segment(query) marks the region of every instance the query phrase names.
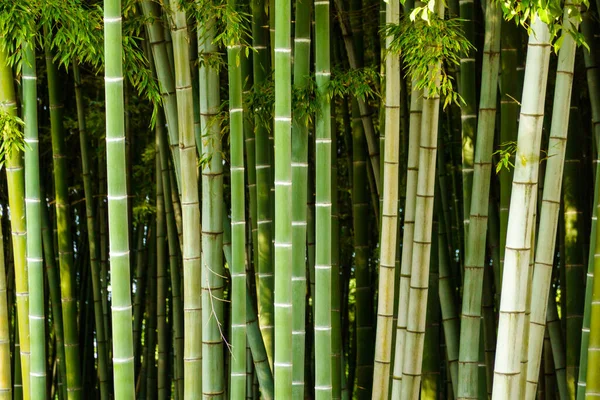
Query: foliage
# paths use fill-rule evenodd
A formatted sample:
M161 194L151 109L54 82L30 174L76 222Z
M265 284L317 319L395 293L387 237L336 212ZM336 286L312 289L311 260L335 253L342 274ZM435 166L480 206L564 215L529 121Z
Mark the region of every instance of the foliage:
M492 156L496 155L500 157L500 159L496 165L495 171L497 175L504 167L509 171L511 167L514 168L514 164L511 162L511 158L516 154L517 146L517 141L510 141L500 145L501 148L493 153Z
M19 117L11 115L5 110L0 108L0 128L1 132L0 149L0 169L3 167L7 156L8 156L14 151L24 151L26 146L22 129L24 122Z
M411 79L415 81L418 89L426 89L429 95L436 96L441 95L444 99L444 108L451 103L465 103L461 96L453 89L452 78L442 66L444 64L459 65L461 55L475 48L463 35L459 19L444 20L431 13L431 0L426 8L416 8L409 17L404 17L399 24L388 24L384 29L384 35L392 37L387 56L401 54L406 65L407 72ZM416 18L419 14L422 18ZM441 65L438 70L437 65Z
M572 19L577 22L581 22L580 4L582 3L589 9L589 0L570 2L564 3L564 9L561 0L497 0L507 21L511 20L527 29L529 35L531 32L531 25L536 15L545 23L548 25L555 52L558 52L564 39L564 34L559 36L559 33L564 30L563 21L563 15L565 8ZM568 29L566 33L570 34L573 38L577 46L582 45L589 50L588 46L585 42L583 35L576 30Z

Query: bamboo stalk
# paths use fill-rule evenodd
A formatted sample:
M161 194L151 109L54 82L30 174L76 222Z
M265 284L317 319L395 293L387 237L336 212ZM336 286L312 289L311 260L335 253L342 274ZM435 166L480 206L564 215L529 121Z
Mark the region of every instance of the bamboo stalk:
M25 152L25 192L27 239L26 245L27 251L28 286L31 290L29 297L29 333L31 349L30 360L30 396L34 399L46 399L46 354L44 281L42 247L40 191L40 172L37 101L37 80L35 50L34 43L26 42L22 44L23 64L22 84L23 88L23 113L25 125L24 134L26 143L29 147Z
M531 34L529 39L521 113L511 200L511 211L509 215L505 260L502 282L502 288L493 389L493 400L514 398L520 396L520 357L522 348L528 285L528 267L531 249L531 239L533 227L532 217L535 205L533 193L537 185L539 156L550 48L548 26L535 15Z
M121 0L104 0L105 58L106 65L105 72L106 122L106 146L108 201L109 234L112 298L112 318L114 395L116 400L131 399L134 395L134 371L131 298L130 291L128 211L125 148L123 105L122 40Z

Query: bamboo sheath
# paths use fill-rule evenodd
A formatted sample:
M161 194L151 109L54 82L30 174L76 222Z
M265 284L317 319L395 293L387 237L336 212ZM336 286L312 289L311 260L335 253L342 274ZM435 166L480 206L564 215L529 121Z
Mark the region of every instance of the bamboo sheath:
M25 195L23 163L23 157L19 149L13 149L6 157L5 164L8 189L8 202L11 212L10 216L12 247L14 262L14 269L18 330L20 334L19 339L19 351L20 357L15 357L15 363L20 363L23 400L30 399L29 371L30 366L29 309L28 277L26 267L26 235L25 204L24 199ZM0 48L0 110L14 117L17 111L12 71L8 63L6 52ZM15 376L15 387L18 381ZM15 375L19 373L15 367Z
M525 77L527 84L523 91L517 148L507 235L505 261L502 282L502 288L493 389L493 400L517 398L520 394L520 366L527 298L529 259L530 259L534 201L538 175L539 156L544 105L550 50L548 26L534 14L533 31L529 38Z
M28 287L31 288L29 298L29 333L31 349L30 360L30 374L29 378L31 399L46 399L46 356L44 279L41 222L40 177L37 102L37 81L35 51L34 45L28 41L22 44L23 64L23 72L22 79L23 93L24 139L29 148L24 151L25 167L25 194L27 237L27 255Z
M559 54L552 115L552 121L544 181L544 187L533 274L533 279L531 285L531 312L529 326L529 337L527 379L525 395L527 399L534 399L536 394L540 368L546 317L546 309L551 282L555 251L557 229L561 198L560 199L565 156L566 150L574 66L576 46L573 37L566 30L563 34L564 39ZM566 10L563 21L566 29L577 29L577 24ZM568 3L567 6L577 6L577 3Z
M494 130L496 119L496 110L499 64L501 10L491 1L487 5L483 60L481 92L477 125L477 139L475 151L473 178L464 179L463 184L470 180L473 194L469 196L470 202L470 221L465 232L467 239L465 245L466 255L464 267L464 280L461 317L460 348L458 370L458 399L465 399L477 397L479 392L478 383L478 366L480 362L480 339L482 294L486 256L486 233L488 229L488 217L494 135ZM463 168L463 178L467 177Z
M124 125L123 109L122 38L121 2L117 0L104 0L105 60L106 136L107 183L108 193L109 251L112 294L112 321L114 396L116 400L131 399L134 395L134 367L132 326L131 328L132 315L130 285L130 262L127 196L127 186Z

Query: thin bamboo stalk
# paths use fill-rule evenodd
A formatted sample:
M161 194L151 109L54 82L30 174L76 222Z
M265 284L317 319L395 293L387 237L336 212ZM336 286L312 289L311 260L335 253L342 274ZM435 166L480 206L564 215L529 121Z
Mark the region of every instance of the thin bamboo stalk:
M8 306L7 295L8 295L7 286L7 273L4 250L4 241L2 229L0 223L0 372L0 400L12 400L11 366L10 325L10 310Z
M156 311L157 317L157 342L158 348L157 352L158 356L157 361L157 400L166 400L168 391L167 360L168 347L167 340L168 333L167 328L167 292L168 288L167 277L167 252L166 241L167 237L163 186L161 162L159 155L156 159L156 258L157 269L156 273L157 295ZM159 129L163 129L162 126L157 125L156 130L156 140L158 143ZM158 146L157 142L157 149L159 154Z
M230 153L231 167L230 171L231 183L231 231L232 255L230 267L231 279L231 292L230 296L231 306L231 347L230 386L229 391L231 399L243 399L246 395L246 254L245 178L244 155L244 139L243 86L241 65L242 47L240 43L232 43L227 46L228 66L230 138ZM238 7L236 0L228 0L228 5L233 11Z
M106 149L107 171L110 265L112 296L112 318L114 395L116 400L131 399L134 395L134 371L130 279L127 185L124 133L123 98L121 0L104 0L105 62L106 133Z
M292 263L292 308L293 312L292 329L292 398L302 400L305 395L305 354L306 332L305 320L306 308L306 288L307 264L306 256L307 230L307 206L306 199L308 195L308 162L309 120L305 117L293 115L292 126ZM304 89L309 82L311 33L311 13L312 5L309 0L296 0L294 48L293 85L299 90Z
M464 226L467 239L465 245L466 254L464 266L464 283L461 316L460 346L458 372L458 399L466 399L478 396L478 366L480 362L480 331L482 298L486 252L486 233L488 229L489 196L491 180L492 158L496 117L497 90L500 59L500 31L501 11L494 2L488 2L487 6L482 74L482 80L479 110L479 118L468 118L477 123L477 139L472 176L464 169L469 157L463 158L463 191L467 185L473 191L464 200L469 202L470 209L469 214L470 222ZM468 146L469 125L464 117L470 114L463 114L463 157ZM475 60L461 66L473 65Z
M255 158L257 202L258 248L256 272L259 326L264 339L270 366L273 364L274 338L273 334L274 326L274 310L273 301L274 279L272 259L272 231L273 227L271 209L270 183L272 179L272 172L269 147L269 128L259 117L255 117ZM255 86L260 86L265 84L271 68L270 56L268 51L269 33L269 24L266 12L266 5L264 0L252 0L252 34L253 46L256 52L253 56L253 78Z
M374 363L373 398L388 398L389 382L392 354L393 316L395 273L395 264L398 215L398 191L400 127L399 123L400 111L400 57L395 54L390 54L386 57L385 68L386 72L385 91L385 144L382 191L383 195L381 226L379 270L379 292L377 310L377 324ZM387 2L386 7L386 24L399 23L400 15L400 5L396 2ZM385 45L387 49L391 44L392 38L387 36ZM399 345L398 339L395 346ZM396 394L394 389L392 396Z
M40 198L40 171L37 104L37 82L35 48L33 43L26 42L22 44L23 64L22 84L23 88L23 113L25 125L24 133L25 143L30 147L25 150L25 192L27 239L26 238L27 256L28 286L31 290L29 297L29 333L31 349L30 360L30 396L34 399L46 399L46 349L44 281L42 246Z
M70 221L71 214L69 201L68 184L68 165L63 124L62 104L59 95L59 80L57 67L53 61L53 55L49 47L49 43L46 43L45 50L46 66L48 77L48 82L54 175L58 253L62 305L67 376L66 382L69 399L80 399L82 394L81 367L77 320L78 320L73 249ZM46 41L50 40L48 28L44 28L44 34Z
M109 395L108 378L108 356L102 305L102 291L100 279L99 251L97 238L95 208L92 184L92 177L90 155L90 142L86 128L85 117L85 113L81 88L81 81L79 67L75 62L73 69L75 84L75 92L77 108L79 131L83 181L86 204L86 211L87 233L90 257L91 276L94 306L94 321L96 329L96 334L98 365L98 376L101 398L103 400L107 400Z

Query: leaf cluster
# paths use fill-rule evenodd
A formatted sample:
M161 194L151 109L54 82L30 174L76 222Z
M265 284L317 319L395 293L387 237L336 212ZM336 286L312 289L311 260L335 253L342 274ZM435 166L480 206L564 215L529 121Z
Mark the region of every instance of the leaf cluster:
M466 39L461 28L459 19L444 20L433 13L427 8L422 15L427 15L427 18L404 17L399 24L388 24L384 29L384 35L393 37L388 49L388 54L398 54L402 55L408 75L416 84L418 89L426 90L430 96L443 96L445 108L448 104L464 102L460 95L454 89L452 83L453 79L447 72L443 64L458 65L462 54L466 54L475 47Z
M22 130L24 126L24 121L17 116L9 113L4 108L0 108L0 130L1 134L0 143L0 170L4 165L6 158L11 155L13 151L18 151L25 152L26 144L24 140L24 134Z
M577 46L582 45L590 50L584 39L582 34L568 24L564 24L564 12L566 9L570 19L577 22L581 22L582 18L580 8L582 3L589 9L589 0L578 0L572 3L564 3L564 9L561 0L497 0L507 21L511 20L527 29L528 34L532 34L531 25L536 15L540 20L548 25L552 44L555 52L558 52L563 41L565 33L570 34L573 38ZM558 35L562 31L564 31L562 35Z
M491 154L499 156L499 161L497 162L495 170L497 175L504 167L508 172L512 168L514 168L514 165L511 159L516 153L517 149L517 141L509 141L500 145L500 149Z

